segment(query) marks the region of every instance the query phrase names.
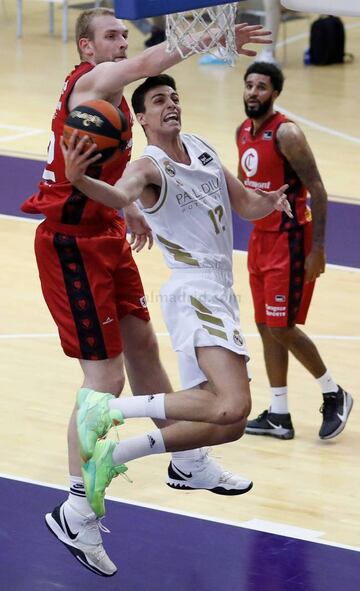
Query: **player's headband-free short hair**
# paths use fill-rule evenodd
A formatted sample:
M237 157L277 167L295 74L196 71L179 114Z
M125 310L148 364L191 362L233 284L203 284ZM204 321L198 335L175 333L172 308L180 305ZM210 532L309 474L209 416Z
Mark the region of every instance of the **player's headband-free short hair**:
M135 90L132 96L131 100L133 109L135 114L145 112L145 97L148 92L152 89L159 86L170 86L176 93L176 84L174 79L170 76L166 74L162 74L157 76L149 77L139 86Z
M103 7L99 7L82 11L78 17L76 21L75 30L75 36L77 48L81 58L81 53L79 45L79 40L82 38L87 38L93 41L94 35L94 31L93 22L96 17L101 16L115 16L115 13L113 9Z
M273 63L263 62L258 61L251 64L247 69L244 75L244 82L249 75L254 73L264 75L270 78L273 89L280 94L283 88L284 80L284 76L280 68Z

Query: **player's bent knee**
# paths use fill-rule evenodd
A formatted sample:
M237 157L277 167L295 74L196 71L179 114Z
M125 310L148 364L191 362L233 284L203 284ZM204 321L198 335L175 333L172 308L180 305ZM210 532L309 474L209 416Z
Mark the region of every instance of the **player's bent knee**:
M246 419L250 412L250 403L241 403L225 405L220 405L217 414L217 418L216 422L221 425L230 425L239 424L246 421Z

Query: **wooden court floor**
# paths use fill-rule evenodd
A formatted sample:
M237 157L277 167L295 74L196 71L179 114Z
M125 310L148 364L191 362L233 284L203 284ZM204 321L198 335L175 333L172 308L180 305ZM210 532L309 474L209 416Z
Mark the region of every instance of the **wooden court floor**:
M321 397L318 386L296 361L291 361L289 376L292 414L297 438L288 442L246 436L238 442L215 449L214 454L227 468L251 477L254 481L254 490L243 497L228 499L202 492L174 492L163 485L168 459L164 456L134 461L129 470L133 485L118 479L111 485L110 494L130 500L242 523L258 521L260 527L277 523L285 531L287 527L305 528L329 541L358 547L359 499L360 406L357 401L359 378L360 329L358 311L360 276L356 269L329 268L318 284L306 330L314 339L335 379L354 394L354 408L346 431L336 439L325 443L318 439ZM0 287L1 322L0 327L1 384L0 421L2 448L0 473L63 485L67 485L66 425L81 374L76 362L64 357L57 341L54 325L42 300L33 253L34 223L1 216ZM353 65L319 69L302 66L302 51L306 47L309 21L305 19L287 24L286 74L286 87L278 105L298 118L313 148L331 199L359 202L358 174L359 162L360 124L356 114L360 72L360 19L345 19L348 26L348 47L357 57ZM72 41L66 46L60 40L61 11L57 11L57 35L51 39L47 33L47 13L44 4L28 1L24 18L24 37L20 42L15 40L15 2L5 0L0 6L0 38L2 87L0 95L0 154L44 159L50 121L64 77L77 60ZM182 98L184 129L204 135L216 146L225 164L236 171L236 152L233 139L235 127L243 118L242 95L242 75L248 61L242 57L232 70L221 67L200 67L195 57L173 69ZM234 253L235 290L240 299L242 322L252 359L253 383L253 415L268 405L268 390L260 345L253 320L244 253ZM159 309L159 287L168 275L158 251L137 255L164 361L175 387L179 385L176 363ZM141 432L150 425L146 420L133 420L119 431L120 438ZM131 25L131 55L141 49L143 38ZM140 153L144 143L141 130L135 131L135 155Z

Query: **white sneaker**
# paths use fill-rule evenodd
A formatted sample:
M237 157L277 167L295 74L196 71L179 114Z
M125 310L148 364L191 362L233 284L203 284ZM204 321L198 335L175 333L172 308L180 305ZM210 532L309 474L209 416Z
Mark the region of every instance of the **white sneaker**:
M182 459L177 457L170 462L168 469L168 477L165 483L172 488L182 490L190 490L203 489L221 495L238 495L246 493L252 488L253 482L231 472L225 470L210 457L208 448L202 448L198 450L198 457Z
M84 516L74 510L68 502L65 502L61 505L56 507L52 513L48 513L45 517L46 524L50 531L62 542L81 564L96 574L104 576L112 576L117 572L117 568L107 555L102 544L102 539L100 531L109 532L101 523L94 513Z
M279 62L276 59L272 51L266 49L262 51L255 57L254 62L262 62L271 63L275 65L279 66Z

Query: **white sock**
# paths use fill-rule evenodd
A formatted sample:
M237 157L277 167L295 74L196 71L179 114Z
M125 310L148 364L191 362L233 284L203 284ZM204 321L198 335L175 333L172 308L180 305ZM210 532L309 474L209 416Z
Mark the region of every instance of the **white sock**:
M83 481L82 477L79 477L70 475L70 490L69 495L67 500L70 504L73 509L83 515L87 515L93 512L87 500Z
M330 393L336 393L338 390L338 386L333 379L329 372L330 371L326 371L324 375L317 379L317 381L319 384L321 388L323 394Z
M205 455L202 451L203 448L197 448L195 449L176 452L172 452L172 458L175 462L178 461L195 461L200 459Z
M271 397L272 395L270 409L272 413L279 414L288 414L288 389L286 385L282 387L271 387Z
M157 429L144 435L132 437L118 443L115 448L112 455L114 465L119 465L138 458L150 455L165 453L166 451L162 434L160 429Z
M165 410L165 393L158 393L160 394L148 395L142 395L130 397L118 398L110 400L108 404L110 409L116 409L120 410L124 418L147 417L155 419L166 419Z

